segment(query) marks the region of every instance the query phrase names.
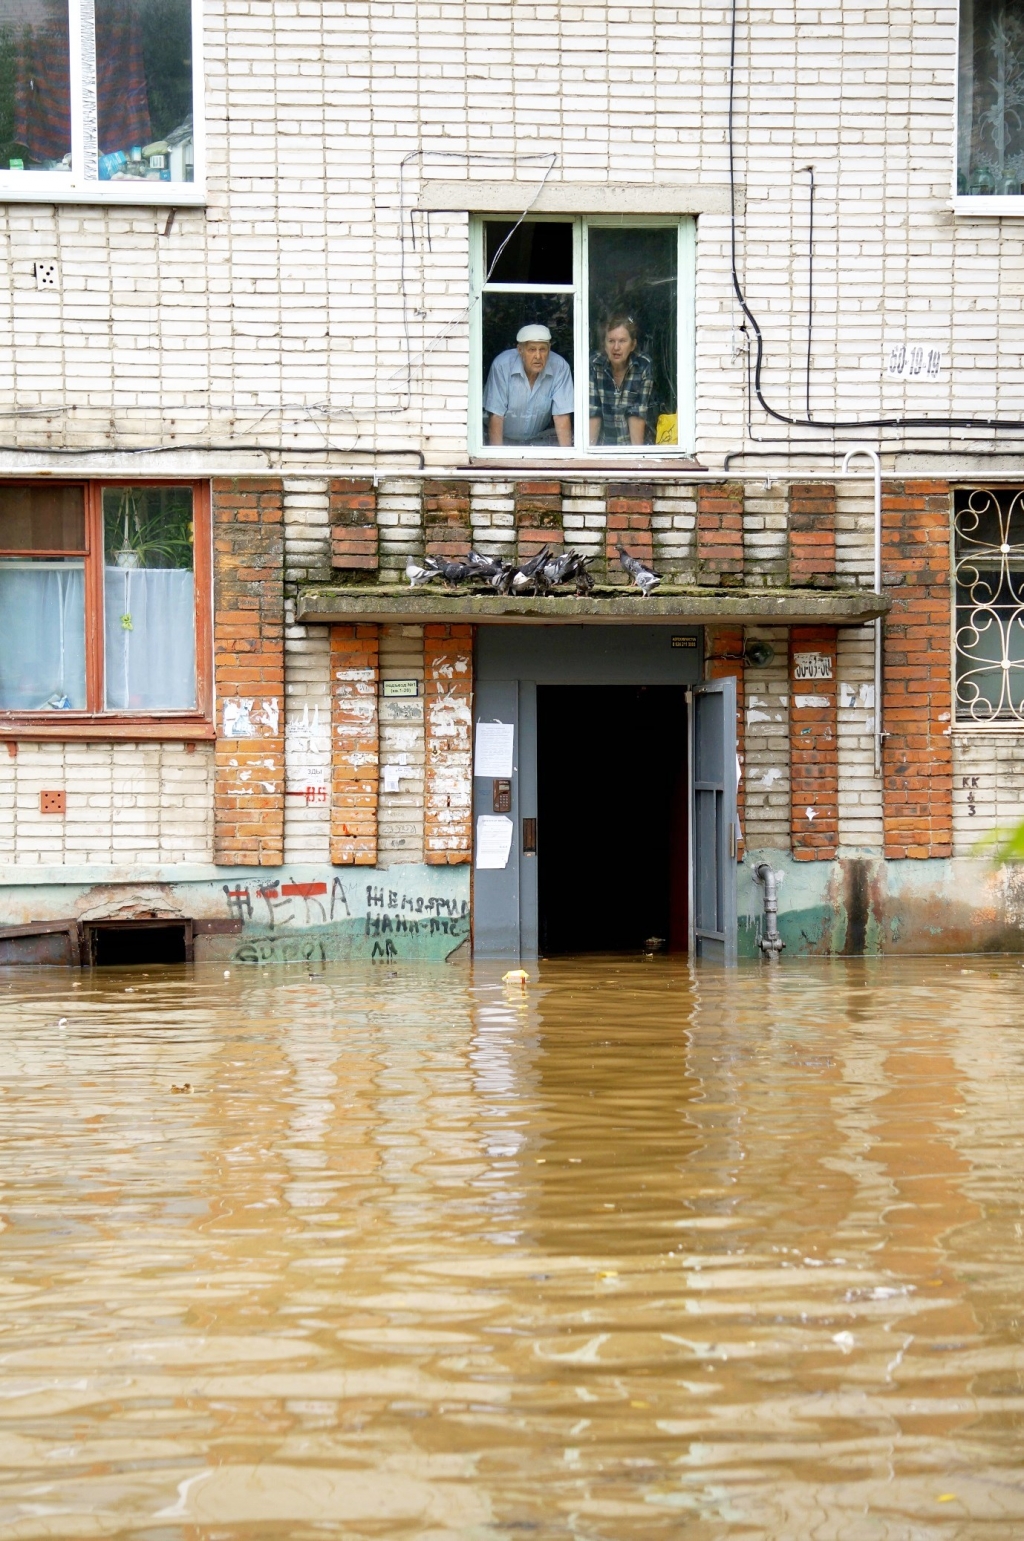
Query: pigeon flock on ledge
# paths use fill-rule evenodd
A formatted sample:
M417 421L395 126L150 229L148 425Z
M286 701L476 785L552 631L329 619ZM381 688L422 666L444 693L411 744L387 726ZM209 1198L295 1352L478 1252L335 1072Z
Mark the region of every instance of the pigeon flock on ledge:
M486 585L498 594L522 596L546 594L559 587L574 583L576 596L585 596L593 590L594 580L589 570L594 556L583 556L571 549L556 555L549 546L545 546L530 559L518 565L471 551L466 559L450 561L437 557L427 557L421 567L410 557L405 569L410 586L418 587L440 578L450 591L463 584ZM661 583L661 578L619 544L620 563L644 598Z

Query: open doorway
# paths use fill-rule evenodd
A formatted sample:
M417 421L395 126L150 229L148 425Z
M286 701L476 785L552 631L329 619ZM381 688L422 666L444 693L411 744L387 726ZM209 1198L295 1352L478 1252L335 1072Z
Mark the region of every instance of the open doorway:
M670 951L686 951L688 935L686 720L685 688L678 686L619 686L540 686L537 690L537 750L539 929L540 950L543 954L639 950L648 938L661 938Z

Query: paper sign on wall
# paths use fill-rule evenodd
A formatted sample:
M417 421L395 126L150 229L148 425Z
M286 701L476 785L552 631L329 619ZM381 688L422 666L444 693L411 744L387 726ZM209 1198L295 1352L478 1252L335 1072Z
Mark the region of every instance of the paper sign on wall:
M833 679L833 659L830 655L813 652L795 652L794 657L793 679L799 680Z
M482 815L477 817L476 842L476 868L481 869L503 869L507 867L510 854L514 826L511 819L502 815Z
M478 777L508 779L513 773L514 725L497 722L485 722L479 721L476 728L474 774Z

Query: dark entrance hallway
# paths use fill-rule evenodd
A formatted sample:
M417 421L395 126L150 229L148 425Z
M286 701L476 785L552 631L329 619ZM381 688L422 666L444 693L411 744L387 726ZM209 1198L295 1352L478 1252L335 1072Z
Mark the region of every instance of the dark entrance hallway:
M539 945L542 954L640 950L647 938L660 936L673 951L685 951L687 942L686 714L685 689L674 686L543 686L537 688Z

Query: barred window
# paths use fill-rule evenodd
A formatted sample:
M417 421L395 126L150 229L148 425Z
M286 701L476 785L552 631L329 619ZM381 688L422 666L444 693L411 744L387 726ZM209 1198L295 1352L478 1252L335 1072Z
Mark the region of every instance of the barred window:
M997 489L962 489L956 495L954 518L955 636L955 696L957 721L979 724L1024 724L1024 489L1001 488Z

